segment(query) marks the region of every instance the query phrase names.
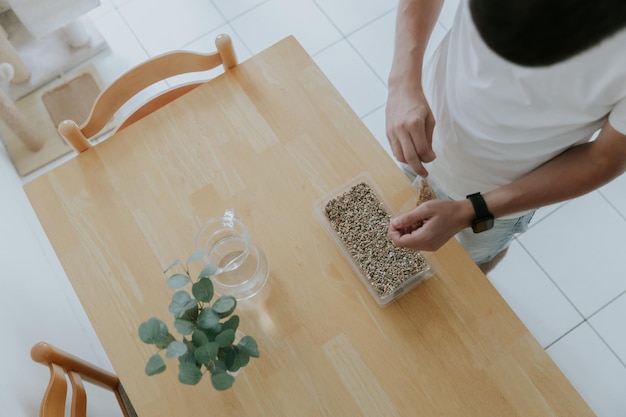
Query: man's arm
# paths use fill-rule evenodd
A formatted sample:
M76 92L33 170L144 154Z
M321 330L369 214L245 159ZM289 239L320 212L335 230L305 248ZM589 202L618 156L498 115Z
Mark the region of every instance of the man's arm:
M483 194L489 210L496 218L511 214L544 206L578 197L602 186L626 171L626 135L618 132L607 121L595 141L572 147L516 181ZM452 201L432 200L421 205L412 211L392 219L389 230L390 237L398 246L430 251L438 249L460 230L471 225L475 213L469 200ZM414 228L423 222L423 226Z
M485 194L484 198L493 214L498 217L555 203L580 196L600 187L626 171L626 136L618 132L607 121L595 141L573 147L525 176L514 182Z
M388 98L386 112L387 134L394 156L401 162L407 163L419 174L423 176L428 175L421 162L431 162L435 157L431 147L433 127L435 122L428 104L424 96L421 82L422 76L423 57L430 37L442 7L443 0L399 0L396 27L394 55L388 82Z

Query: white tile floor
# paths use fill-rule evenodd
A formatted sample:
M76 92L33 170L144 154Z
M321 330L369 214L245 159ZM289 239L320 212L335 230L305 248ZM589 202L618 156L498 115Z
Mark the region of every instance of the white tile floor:
M626 246L622 240L626 232L626 175L601 189L568 203L540 209L530 230L515 241L507 258L488 276L491 281L599 416L626 416L626 265L619 262ZM396 0L102 0L102 5L88 14L110 46L111 52L93 60L104 82L108 82L137 62L172 48L212 50L215 35L222 32L230 33L242 61L291 33L295 35L388 152L384 131L384 107L386 99L386 80L392 52ZM22 181L13 170L5 153L0 151L0 253L5 287L0 293L0 312L3 319L3 374L0 380L0 402L5 416L35 416L47 370L30 362L28 351L31 345L42 338L69 348L75 352L106 367L111 367L21 188ZM433 43L441 39L452 20L457 0L445 6L433 37ZM94 403L95 415L111 415L105 405Z

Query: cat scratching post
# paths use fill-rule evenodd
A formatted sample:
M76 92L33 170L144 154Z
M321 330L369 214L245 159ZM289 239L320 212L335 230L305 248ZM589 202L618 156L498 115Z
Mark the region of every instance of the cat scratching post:
M31 71L8 39L8 35L4 29L0 27L0 63L8 63L12 68L12 72L11 83L22 83L28 80L31 75Z
M42 137L38 137L37 133L31 128L27 120L24 116L15 106L13 102L3 89L0 89L0 116L4 122L26 146L30 150L34 152L39 151L43 146L46 139ZM0 82L8 82L12 80L14 76L14 69L12 65L8 63L2 63L0 66Z

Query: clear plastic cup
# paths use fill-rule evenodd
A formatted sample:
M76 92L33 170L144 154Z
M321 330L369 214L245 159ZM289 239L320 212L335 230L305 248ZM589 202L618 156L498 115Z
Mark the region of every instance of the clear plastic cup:
M222 295L232 295L238 300L245 300L255 295L264 287L269 275L269 264L265 255L257 246L252 243L247 228L234 214L234 210L228 209L223 216L208 220L197 233L195 242L196 250L205 250L204 263L216 265L217 269L215 273L211 278L216 291Z

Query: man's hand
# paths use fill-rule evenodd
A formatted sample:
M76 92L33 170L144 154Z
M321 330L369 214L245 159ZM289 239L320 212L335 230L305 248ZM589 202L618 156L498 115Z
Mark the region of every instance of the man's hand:
M436 157L432 149L432 137L435 121L430 108L422 91L415 89L411 90L407 88L390 86L386 112L386 132L393 154L398 161L406 163L420 176L425 177L429 174L422 164L426 162L431 162Z
M394 52L388 83L389 92L386 110L386 132L393 154L398 161L406 163L420 176L426 177L428 173L422 163L431 161L436 158L431 145L435 121L428 103L423 93L421 82L424 53L444 0L399 0L398 4Z
M474 215L473 207L468 200L457 201L441 200L431 200L420 205L411 211L392 219L389 226L389 236L396 246L410 248L416 250L435 251L445 244L448 240L461 230L470 226Z

